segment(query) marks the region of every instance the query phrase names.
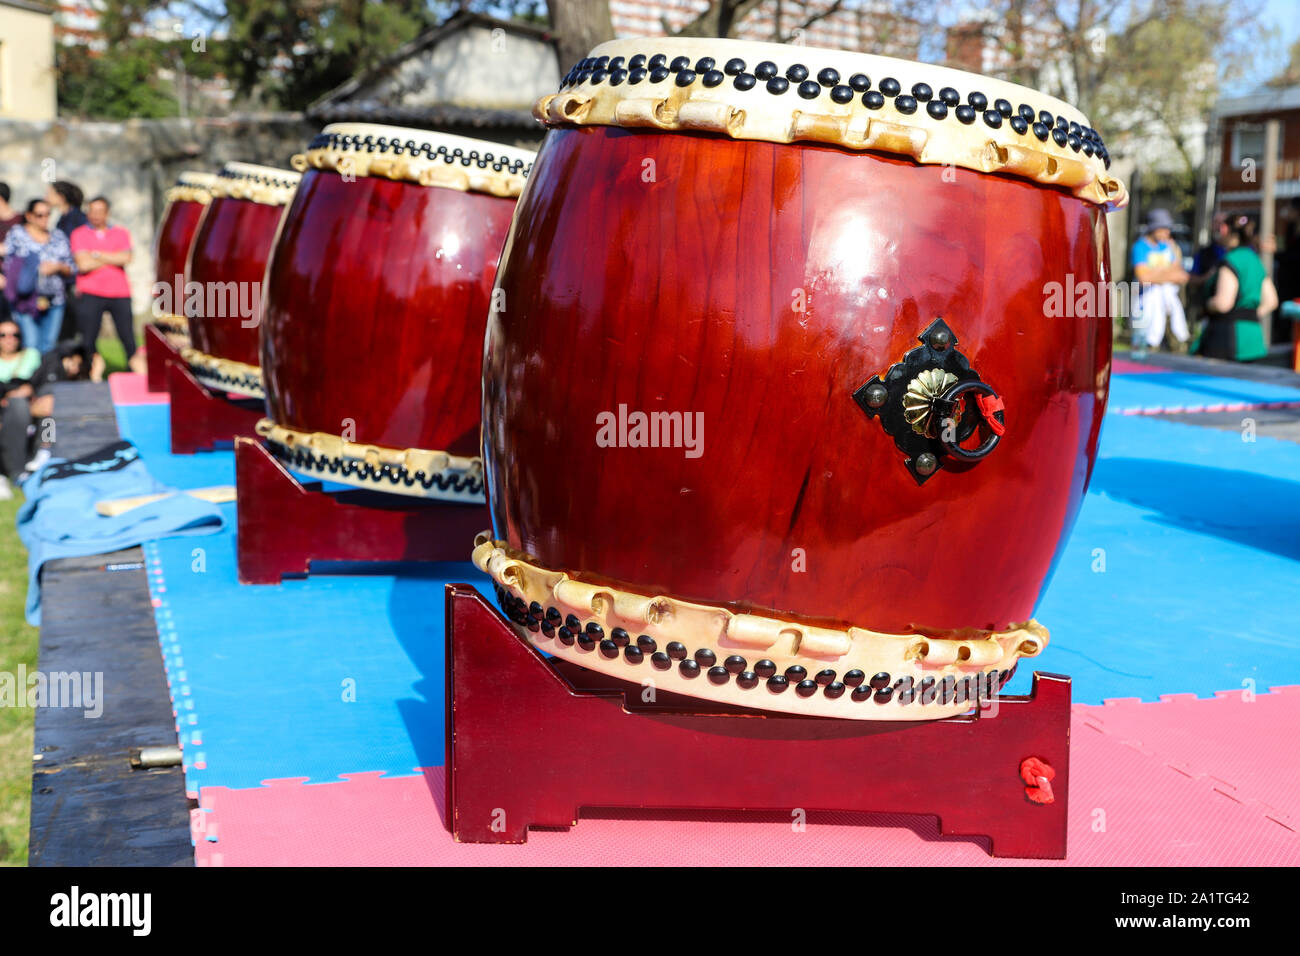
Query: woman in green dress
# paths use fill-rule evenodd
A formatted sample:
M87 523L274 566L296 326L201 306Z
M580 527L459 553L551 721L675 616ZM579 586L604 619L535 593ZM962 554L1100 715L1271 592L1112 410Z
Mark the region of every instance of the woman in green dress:
M1245 215L1231 220L1224 258L1207 286L1209 323L1201 339L1199 352L1204 356L1238 361L1250 361L1265 357L1267 352L1259 319L1278 307L1277 292L1259 256L1251 246L1254 226Z

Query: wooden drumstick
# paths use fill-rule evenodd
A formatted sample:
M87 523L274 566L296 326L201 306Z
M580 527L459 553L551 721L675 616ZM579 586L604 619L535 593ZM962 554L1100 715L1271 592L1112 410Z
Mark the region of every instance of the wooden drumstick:
M96 512L103 516L114 517L133 509L178 494L186 494L199 499L215 503L236 501L236 488L232 485L223 485L196 489L117 499L99 501L96 505Z

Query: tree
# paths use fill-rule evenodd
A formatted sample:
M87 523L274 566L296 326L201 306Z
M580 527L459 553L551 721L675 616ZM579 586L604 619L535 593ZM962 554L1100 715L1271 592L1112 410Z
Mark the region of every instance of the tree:
M176 116L179 112L176 96L159 77L158 71L162 58L156 44L130 42L118 45L111 56L97 56L85 47L60 45L56 50L57 92L59 114L79 117L103 119L156 118Z

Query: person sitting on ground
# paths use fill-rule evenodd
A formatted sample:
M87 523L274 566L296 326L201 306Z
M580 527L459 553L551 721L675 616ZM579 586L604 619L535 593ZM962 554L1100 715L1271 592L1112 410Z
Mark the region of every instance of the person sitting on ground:
M1268 352L1259 319L1279 307L1277 291L1259 255L1252 246L1255 229L1249 217L1242 215L1232 220L1229 227L1228 250L1208 289L1207 307L1210 321L1200 343L1199 353L1207 357L1239 361L1252 361L1266 356Z
M1135 346L1159 349L1164 340L1167 325L1178 343L1184 344L1190 339L1185 314L1180 297L1180 289L1190 278L1182 266L1182 251L1172 238L1173 218L1167 210L1155 207L1150 211L1144 237L1133 244L1132 259L1134 272L1141 285L1139 301L1135 315L1134 338Z
M35 392L29 380L41 366L41 356L37 348L23 348L21 325L12 318L0 320L0 501L12 498L10 480L16 480L23 471L28 458L29 430L32 420L30 404Z
M106 310L110 314L130 366L136 372L144 372L144 356L137 350L129 282L124 269L133 259L131 236L125 228L108 224L110 205L108 198L99 195L88 204L88 223L73 231L71 246L77 262L78 328L82 341L93 348Z

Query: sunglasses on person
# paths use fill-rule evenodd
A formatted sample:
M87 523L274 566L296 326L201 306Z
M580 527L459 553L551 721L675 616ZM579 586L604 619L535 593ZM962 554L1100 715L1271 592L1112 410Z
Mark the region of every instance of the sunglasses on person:
M49 210L44 212L35 212L27 214L32 218L39 219L44 219L49 218L50 214Z
M20 333L13 331L6 331L0 330L0 338L12 338L16 339L20 338Z

